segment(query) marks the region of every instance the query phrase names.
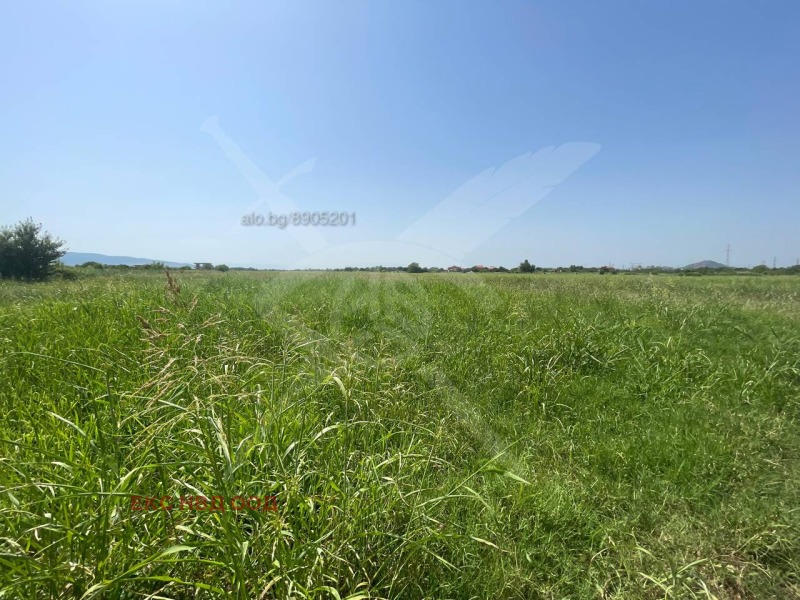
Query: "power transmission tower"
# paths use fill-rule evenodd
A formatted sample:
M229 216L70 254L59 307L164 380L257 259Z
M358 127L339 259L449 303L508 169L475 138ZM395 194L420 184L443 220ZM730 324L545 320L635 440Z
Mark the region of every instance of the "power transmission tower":
M776 257L773 257L773 271L776 267Z
M729 243L726 248L726 266L730 267L730 254L731 248Z

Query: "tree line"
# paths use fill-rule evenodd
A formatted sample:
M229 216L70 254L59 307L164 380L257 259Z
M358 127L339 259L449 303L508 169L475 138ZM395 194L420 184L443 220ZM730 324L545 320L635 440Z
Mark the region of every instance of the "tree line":
M60 260L66 253L65 242L42 230L42 226L30 218L14 225L0 228L0 278L30 281L44 280L57 273L69 278L75 277L75 272L61 264ZM762 264L751 269L731 268L700 268L687 270L653 266L626 270L617 269L612 266L588 267L573 265L566 267L547 268L537 267L526 259L513 268L477 265L471 267L451 266L447 268L435 267L422 267L417 261L405 266L349 267L326 270L339 271L430 273L452 272L507 273L556 273L641 274L673 274L693 276L719 274L800 274L800 265L772 269ZM77 268L163 270L168 268L163 263L155 262L144 265L106 265L90 260ZM215 270L224 272L231 269L226 265L221 264L210 267ZM192 270L191 266L181 266L178 270ZM234 268L233 270L258 270L251 268Z

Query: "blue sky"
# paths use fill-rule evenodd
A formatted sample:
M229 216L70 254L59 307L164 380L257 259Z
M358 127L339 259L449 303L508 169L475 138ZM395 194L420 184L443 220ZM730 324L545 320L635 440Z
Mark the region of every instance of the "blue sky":
M800 6L796 1L647 3L638 1L376 2L86 2L7 3L0 25L0 223L10 224L31 215L75 251L258 266L330 266L347 258L351 264L374 264L383 251L400 265L414 260L514 266L525 258L538 265L664 264L677 266L703 259L723 260L730 242L732 264L794 264L800 253L800 36L796 35ZM520 203L501 229L464 227L474 205L503 212L491 186L504 186L500 171L467 200L472 203L433 224L453 245L471 249L455 256L397 240L466 182L521 155L576 142L596 145L597 152L564 175L541 200ZM279 189L298 210L357 213L356 226L308 230L240 226L241 217L261 199L257 212L268 214L274 198L259 194L202 124L211 116L247 158L272 182L313 157L313 168ZM310 255L309 234L325 241Z

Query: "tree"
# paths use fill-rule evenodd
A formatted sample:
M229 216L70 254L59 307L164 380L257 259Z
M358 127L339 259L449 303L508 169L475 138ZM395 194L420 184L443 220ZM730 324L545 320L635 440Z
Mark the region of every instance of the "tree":
M424 272L420 265L416 262L411 262L406 269L407 272L412 273L420 273Z
M524 273L531 273L535 271L535 265L531 265L527 259L525 259L519 266L519 272Z
M139 269L161 271L166 270L166 266L163 262L159 261L153 261L153 262L142 264L133 265L133 269Z
M226 264L215 265L214 269L222 272L226 272L230 269L229 268Z
M57 262L66 253L66 249L62 249L64 242L53 237L47 232L42 233L42 225L34 223L30 218L11 227L3 227L0 231L0 277L6 279L43 280L53 273Z
M88 268L103 269L104 265L96 261L89 261L80 265L80 267L84 268Z

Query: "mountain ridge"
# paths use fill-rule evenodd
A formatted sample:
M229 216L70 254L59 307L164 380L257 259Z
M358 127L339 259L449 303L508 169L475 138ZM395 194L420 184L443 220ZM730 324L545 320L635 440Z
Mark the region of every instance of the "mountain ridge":
M71 266L77 266L92 261L106 265L126 265L131 266L152 264L158 262L170 267L193 266L189 263L154 260L154 259L125 256L108 255L97 253L67 252L61 260L64 265Z
M711 260L704 260L699 262L695 263L682 267L683 270L700 269L706 268L707 269L725 269L729 267L721 263Z

